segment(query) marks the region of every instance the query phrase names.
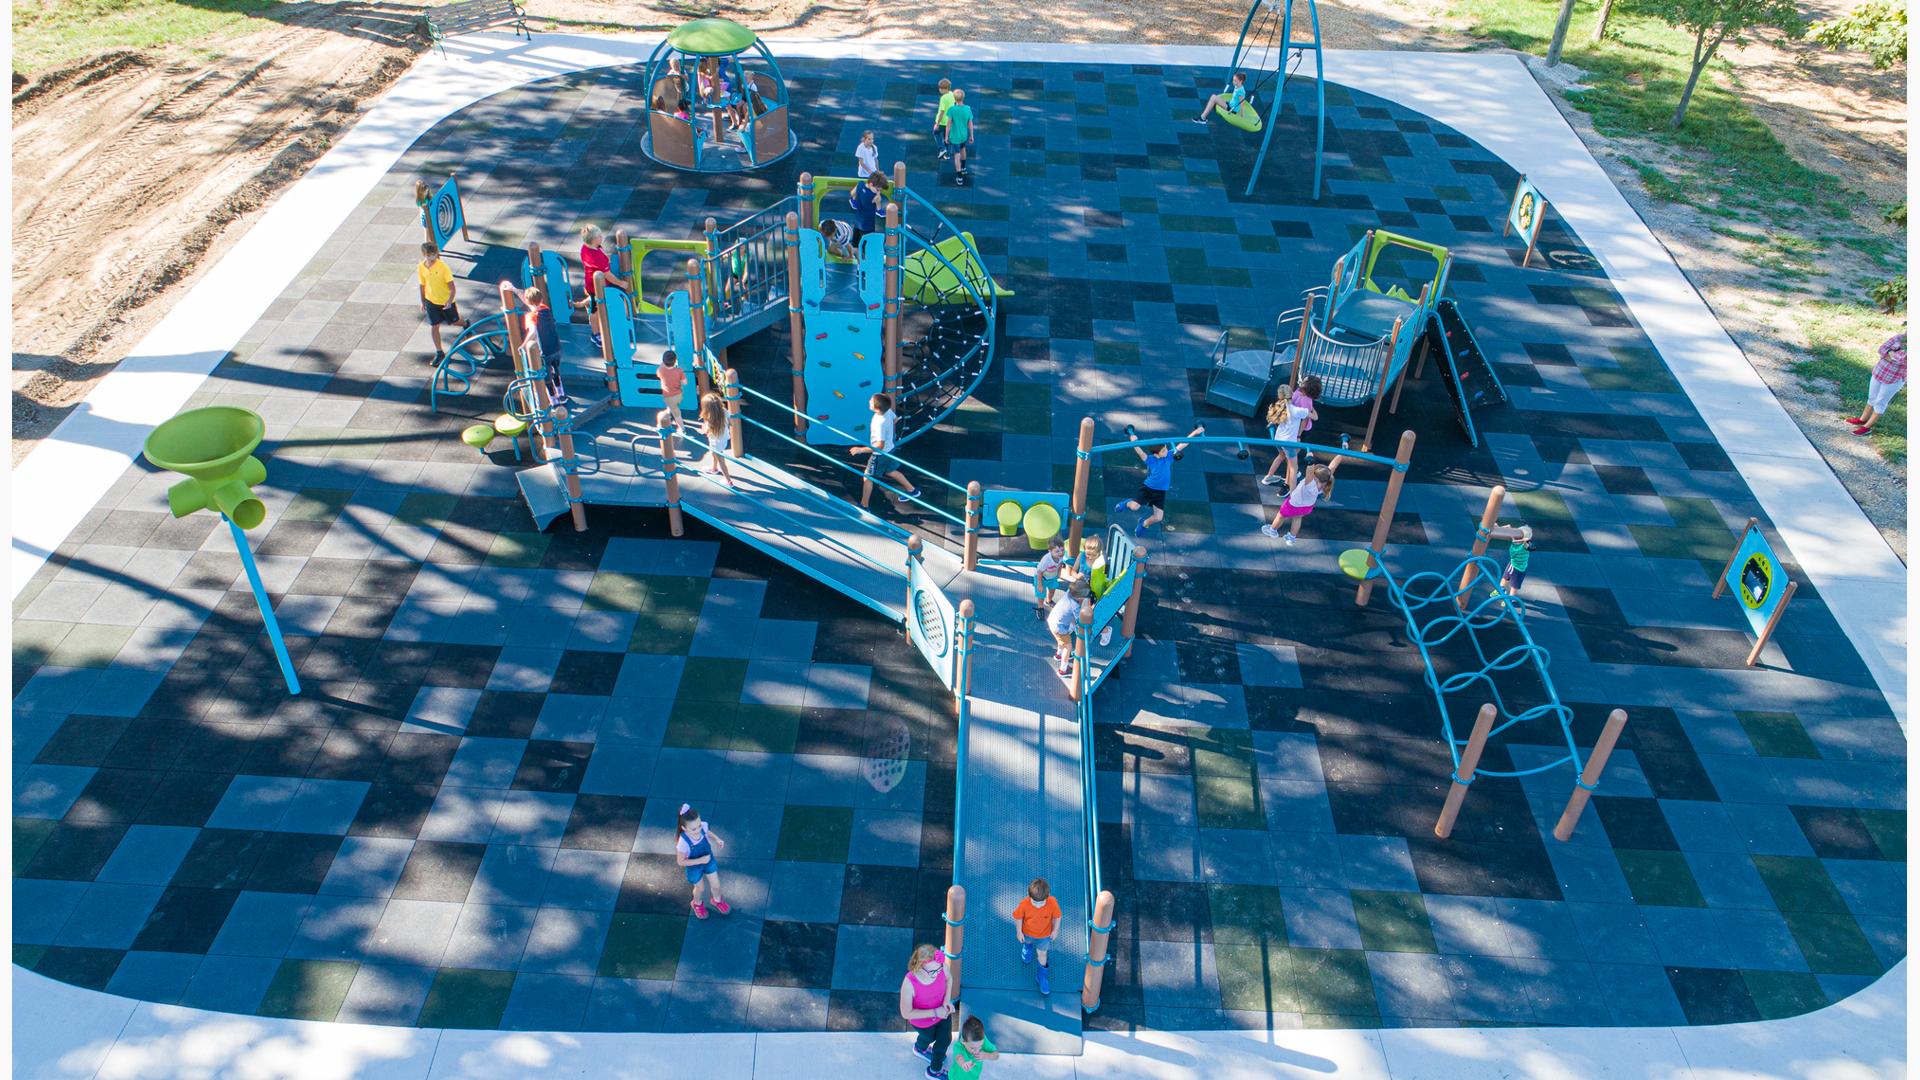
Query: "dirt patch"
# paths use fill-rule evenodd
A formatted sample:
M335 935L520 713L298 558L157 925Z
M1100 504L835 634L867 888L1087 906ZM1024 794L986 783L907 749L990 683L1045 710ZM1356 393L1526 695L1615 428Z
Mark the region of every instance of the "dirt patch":
M13 408L14 462L29 452L165 313L202 266L239 236L255 213L306 170L356 120L360 106L400 77L421 45L413 36L415 9L354 3L290 5L212 62L199 61L183 50L113 51L29 81L13 98Z

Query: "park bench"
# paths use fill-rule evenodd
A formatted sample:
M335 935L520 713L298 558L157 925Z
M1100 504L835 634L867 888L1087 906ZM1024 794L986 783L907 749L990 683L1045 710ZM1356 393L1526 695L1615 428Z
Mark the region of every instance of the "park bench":
M511 23L517 36L524 35L530 42L531 36L524 23L524 8L511 0L459 0L461 1L430 9L421 17L429 40L444 53L444 40L451 35L477 31L502 23Z

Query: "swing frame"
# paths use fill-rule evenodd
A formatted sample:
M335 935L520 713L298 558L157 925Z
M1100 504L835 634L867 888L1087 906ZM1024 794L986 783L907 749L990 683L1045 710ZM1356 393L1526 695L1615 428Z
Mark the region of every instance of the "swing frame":
M1244 112L1264 89L1266 82L1278 77L1271 117L1250 128L1234 123L1230 113L1215 109L1235 127L1250 132L1263 131L1260 148L1244 194L1251 197L1258 182L1280 116L1284 110L1284 95L1293 71L1310 51L1315 63L1316 124L1314 154L1314 172L1310 197L1317 202L1322 190L1326 116L1324 63L1316 0L1253 0L1240 32L1231 61L1226 85L1231 86L1233 75L1245 71L1250 85ZM1293 40L1294 7L1302 1L1306 5L1312 40ZM1254 50L1249 38L1264 10L1267 16L1261 23L1264 38L1258 67L1248 63ZM1276 45L1276 36L1282 53L1273 69L1265 66Z

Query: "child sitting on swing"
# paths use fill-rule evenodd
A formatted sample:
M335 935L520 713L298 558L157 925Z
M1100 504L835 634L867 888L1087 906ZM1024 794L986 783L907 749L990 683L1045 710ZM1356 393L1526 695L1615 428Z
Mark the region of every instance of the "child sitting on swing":
M1200 114L1192 119L1194 123L1205 125L1208 121L1211 114L1217 109L1223 109L1227 112L1237 114L1247 99L1246 83L1247 79L1245 71L1237 71L1233 73L1230 85L1220 93L1213 94L1208 99Z

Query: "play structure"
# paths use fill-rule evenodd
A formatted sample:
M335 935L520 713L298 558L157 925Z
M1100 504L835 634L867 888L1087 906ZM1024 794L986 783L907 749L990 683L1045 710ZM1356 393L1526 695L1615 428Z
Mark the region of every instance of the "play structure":
M1311 375L1321 379L1320 408L1371 406L1361 446L1370 448L1383 404L1391 387L1390 413L1396 412L1409 364L1421 346L1414 374L1418 378L1428 352L1439 349L1446 382L1463 429L1476 447L1479 439L1470 414L1473 407L1505 402L1507 396L1455 305L1443 300L1450 260L1448 248L1382 230L1371 230L1335 263L1328 287L1308 291L1292 356L1290 387ZM1273 362L1283 360L1276 340Z
M1573 734L1574 711L1561 701L1551 675L1549 652L1535 642L1525 623L1524 606L1501 585L1501 567L1485 553L1505 498L1505 487L1496 485L1489 494L1469 557L1449 570L1396 575L1380 543L1343 552L1338 561L1342 571L1360 582L1360 600L1364 604L1375 581L1385 584L1389 601L1404 621L1406 638L1420 653L1424 680L1435 701L1453 766L1450 788L1435 827L1436 836L1449 837L1475 775L1520 778L1570 766L1575 776L1573 794L1554 832L1559 841L1569 839L1626 721L1626 713L1614 710L1592 752L1583 756ZM1479 768L1488 741L1501 736L1523 744L1555 744L1544 761L1501 770ZM1457 723L1472 710L1471 729L1463 736Z
M703 18L681 25L667 35L648 58L645 78L646 126L640 147L651 159L678 169L705 172L736 172L758 168L778 160L793 150L798 139L791 129L789 94L773 55L752 30L725 18Z
M1241 131L1262 136L1260 147L1244 193L1251 197L1257 184L1284 107L1286 88L1308 54L1314 62L1315 134L1311 196L1316 201L1321 193L1326 119L1324 65L1315 0L1255 0L1243 23L1228 70L1225 87L1231 89L1234 74L1247 73L1247 99L1238 112L1216 107L1216 116ZM1311 39L1294 40L1295 8L1304 2Z
M1205 392L1206 403L1242 416L1251 417L1258 415L1264 403L1274 398L1281 386L1287 385L1306 315L1306 307L1287 310L1279 316L1264 349L1231 349L1232 329L1222 330L1209 354L1209 374Z
M267 509L251 488L267 479L265 464L254 454L266 431L261 416L238 407L216 406L185 411L158 425L143 442L142 455L154 467L186 476L167 490L168 509L176 519L205 509L217 512L228 527L289 693L297 695L302 691L270 599L262 581L246 533L264 522Z

